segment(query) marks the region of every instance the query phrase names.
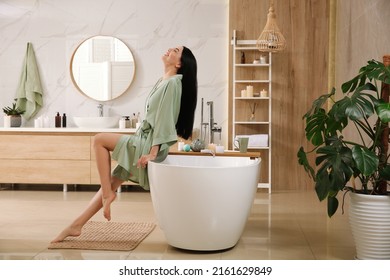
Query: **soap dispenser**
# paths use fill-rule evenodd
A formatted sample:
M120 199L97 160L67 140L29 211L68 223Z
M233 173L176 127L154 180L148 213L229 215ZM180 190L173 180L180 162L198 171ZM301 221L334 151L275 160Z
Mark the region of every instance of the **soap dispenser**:
M130 116L125 116L125 128L131 128L131 125Z
M131 128L136 128L137 118L134 112L133 115L131 119Z
M61 127L61 117L58 111L57 114L55 117L55 127Z
M62 120L62 127L66 128L65 127L67 126L67 118L65 113L63 113Z

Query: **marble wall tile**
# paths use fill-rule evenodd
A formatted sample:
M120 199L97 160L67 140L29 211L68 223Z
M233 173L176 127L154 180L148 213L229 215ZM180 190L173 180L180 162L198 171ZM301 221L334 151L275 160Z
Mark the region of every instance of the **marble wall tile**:
M161 57L170 46L184 45L193 50L198 62L199 99L195 122L195 127L200 127L200 101L202 97L206 101L212 100L215 104L215 119L223 128L223 135L227 140L228 110L228 46L229 42L228 27L228 0L190 0L186 1L166 0L162 1L156 0L69 0L65 1L57 0L34 1L28 0L2 0L0 4L0 108L9 105L15 97L27 44L29 42L33 43L44 91L44 106L37 116L46 115L54 119L55 112L66 113L69 117L69 125L73 124L71 117L96 115L98 102L90 99L79 93L72 83L69 69L72 53L83 40L95 35L113 35L124 41L134 54L136 66L136 73L134 82L125 94L115 100L104 102L105 113L115 115L127 115L139 112L143 113L146 96L157 79L162 75L163 68ZM27 126L33 126L33 120L23 124ZM4 123L0 115L0 126ZM206 109L204 118L208 117Z

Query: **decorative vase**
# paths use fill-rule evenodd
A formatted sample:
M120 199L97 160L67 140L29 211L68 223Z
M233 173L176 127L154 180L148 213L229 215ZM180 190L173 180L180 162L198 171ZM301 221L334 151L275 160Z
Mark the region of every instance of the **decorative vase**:
M203 149L205 149L205 144L203 140L197 139L195 140L191 143L191 149L195 152L199 152Z
M356 248L356 259L390 259L390 196L380 195L369 195L354 193L350 192L350 209L349 218Z

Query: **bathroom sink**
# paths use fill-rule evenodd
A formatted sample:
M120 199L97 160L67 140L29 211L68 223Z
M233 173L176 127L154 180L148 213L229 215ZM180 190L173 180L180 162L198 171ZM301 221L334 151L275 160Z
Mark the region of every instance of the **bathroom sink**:
M117 128L119 125L119 121L120 117L73 117L74 122L77 127L82 128Z

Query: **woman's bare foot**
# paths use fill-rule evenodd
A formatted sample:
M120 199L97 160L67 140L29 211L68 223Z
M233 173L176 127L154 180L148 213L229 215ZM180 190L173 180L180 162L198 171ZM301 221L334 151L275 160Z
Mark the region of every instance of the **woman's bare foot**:
M103 207L103 214L105 218L109 221L111 220L111 211L110 207L112 202L114 201L116 197L116 193L113 191L111 191L109 195L107 197L103 197L102 199Z
M64 240L65 238L69 236L76 237L81 235L81 227L72 226L68 226L54 239L50 242L53 243L60 242Z

